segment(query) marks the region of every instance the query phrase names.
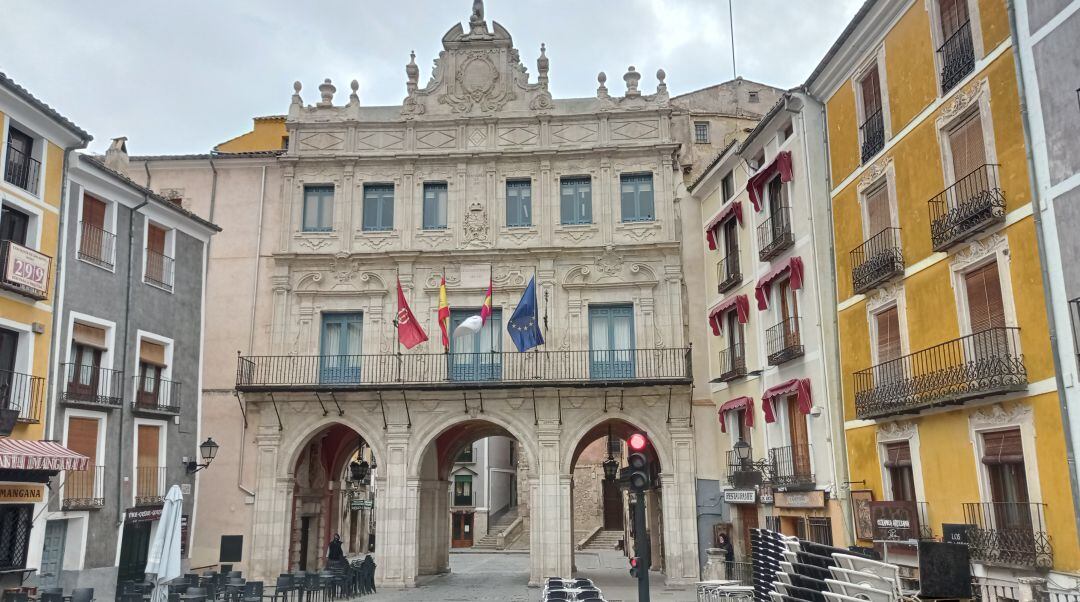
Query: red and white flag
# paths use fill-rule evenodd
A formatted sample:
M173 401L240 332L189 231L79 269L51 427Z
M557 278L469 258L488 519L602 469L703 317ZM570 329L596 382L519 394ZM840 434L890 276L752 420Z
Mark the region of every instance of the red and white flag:
M399 279L397 284L398 306L397 318L396 318L399 342L408 350L423 342L428 340L427 335L417 321L406 300L401 284Z

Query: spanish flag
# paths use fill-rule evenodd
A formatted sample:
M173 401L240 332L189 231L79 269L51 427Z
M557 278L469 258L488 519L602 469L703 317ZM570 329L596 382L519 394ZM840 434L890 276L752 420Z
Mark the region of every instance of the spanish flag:
M481 309L480 316L483 324L486 324L492 313L493 286L491 281L489 278L489 286L486 292L486 295Z
M442 340L444 347L448 349L450 344L449 336L450 310L447 300L446 285L445 275L440 280L438 315L438 321L442 334Z

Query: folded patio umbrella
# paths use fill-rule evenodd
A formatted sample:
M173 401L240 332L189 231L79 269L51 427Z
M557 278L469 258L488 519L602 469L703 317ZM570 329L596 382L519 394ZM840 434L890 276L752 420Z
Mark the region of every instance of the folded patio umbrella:
M153 575L154 587L150 602L168 602L168 582L182 575L181 562L181 521L183 496L178 485L173 485L166 495L157 531L149 549L145 572Z

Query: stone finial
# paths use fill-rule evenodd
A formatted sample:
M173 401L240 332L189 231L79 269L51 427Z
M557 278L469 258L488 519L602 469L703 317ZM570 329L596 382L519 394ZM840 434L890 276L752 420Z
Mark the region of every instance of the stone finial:
M321 99L317 106L322 107L329 107L333 106L333 98L336 88L332 83L330 79L326 78L322 84L320 84L319 88Z
M415 51L410 51L410 62L406 65L407 83L407 88L410 93L416 90L418 86L419 69L415 62Z
M602 71L598 73L597 80L599 84L597 90L597 98L609 98L608 89L606 86L607 76L605 72Z
M358 89L359 85L357 80L353 79L350 84L351 93L349 103L351 105L359 105Z
M298 80L293 83L294 94L292 96L291 103L297 105L302 105L302 99L300 94L302 87L302 83Z
M658 94L667 93L666 74L665 70L661 68L656 72L656 76L658 81L657 92Z
M126 145L127 137L118 137L112 139L110 145L105 154L104 162L107 167L113 170L126 175L128 170L129 161L129 157Z
M641 78L641 74L637 72L634 66L630 66L623 78L627 88L625 96L632 97L640 96L640 91L638 87Z
M538 83L546 88L548 81L549 64L550 62L546 54L546 45L542 42L540 51L540 55L537 60L538 78Z

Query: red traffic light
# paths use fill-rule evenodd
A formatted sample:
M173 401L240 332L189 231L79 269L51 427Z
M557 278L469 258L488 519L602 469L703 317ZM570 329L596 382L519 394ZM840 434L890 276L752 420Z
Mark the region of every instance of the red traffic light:
M632 577L640 579L641 574L640 567L640 562L638 557L634 557L629 558L630 568L629 573Z
M629 438L628 444L631 450L638 451L643 451L649 441L643 433L633 433Z

